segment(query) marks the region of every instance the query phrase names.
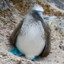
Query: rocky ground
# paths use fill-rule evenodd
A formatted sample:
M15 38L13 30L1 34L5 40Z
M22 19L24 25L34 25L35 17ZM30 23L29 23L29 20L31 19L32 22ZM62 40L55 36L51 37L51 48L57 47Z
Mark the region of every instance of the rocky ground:
M14 47L10 44L9 39L9 38L11 34L17 26L20 21L21 20L22 20L24 13L23 15L20 9L18 12L17 8L18 10L18 7L13 9L15 10L12 11L12 17L9 17L9 14L10 10L9 12L5 14L5 12L3 15L3 11L0 11L1 12L0 15L0 64L64 64L64 17L62 12L59 12L57 11L53 13L50 11L50 9L48 9L49 11L45 11L47 10L47 6L48 7L50 6L46 4L46 6L45 4L46 8L44 6L45 12L44 17L47 16L48 19L44 20L49 24L51 31L51 49L50 53L47 57L43 58L39 58L38 61L34 61L36 62L27 59L24 57L20 57L16 56L9 52L10 49ZM41 5L42 5L40 2L38 3ZM16 3L15 5L17 5ZM26 9L28 9L27 7ZM49 16L50 15L52 16Z

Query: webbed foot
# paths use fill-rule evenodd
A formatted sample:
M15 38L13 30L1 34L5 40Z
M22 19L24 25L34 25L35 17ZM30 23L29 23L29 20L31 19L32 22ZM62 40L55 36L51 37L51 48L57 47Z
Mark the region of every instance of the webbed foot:
M38 57L36 56L31 60L36 61L37 61Z
M24 54L21 52L16 48L13 48L15 49L10 50L11 53L15 55L20 56Z

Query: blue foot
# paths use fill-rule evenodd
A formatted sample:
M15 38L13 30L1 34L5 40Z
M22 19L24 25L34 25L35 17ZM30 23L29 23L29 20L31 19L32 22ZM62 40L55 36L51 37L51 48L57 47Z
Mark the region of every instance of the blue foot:
M15 55L20 56L24 54L21 52L16 48L13 49L9 51Z
M37 61L38 57L36 56L31 60L36 61Z

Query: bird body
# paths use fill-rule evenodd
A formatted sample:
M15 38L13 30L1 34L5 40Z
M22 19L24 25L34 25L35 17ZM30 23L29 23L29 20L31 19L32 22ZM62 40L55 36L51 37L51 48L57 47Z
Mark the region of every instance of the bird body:
M24 20L22 27L19 34L17 38L16 44L17 48L21 51L28 57L30 58L28 59L32 59L35 57L33 56L38 56L42 51L44 49L45 43L45 39L44 30L42 26L41 21L37 20L36 20L29 14L27 14L25 19Z

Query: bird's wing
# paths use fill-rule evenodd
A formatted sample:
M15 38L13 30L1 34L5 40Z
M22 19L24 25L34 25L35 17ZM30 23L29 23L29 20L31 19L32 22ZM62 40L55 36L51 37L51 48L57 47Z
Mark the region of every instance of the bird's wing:
M42 57L46 57L50 52L51 45L50 42L50 33L45 33L46 43L44 49L42 53Z
M23 20L22 20L15 29L12 33L9 39L10 43L15 45L16 42L16 38L19 33L23 23Z
M51 46L50 41L50 32L51 34L49 26L47 24L43 27L46 27L44 28L45 32L45 40L46 38L45 44L46 42L44 49L40 55L41 57L45 57L49 54ZM43 26L43 23L42 24Z

